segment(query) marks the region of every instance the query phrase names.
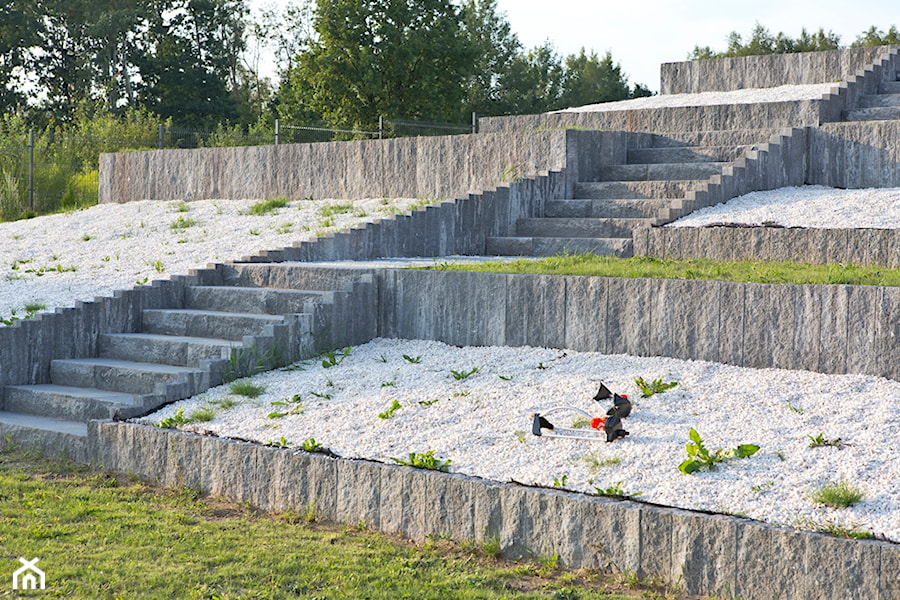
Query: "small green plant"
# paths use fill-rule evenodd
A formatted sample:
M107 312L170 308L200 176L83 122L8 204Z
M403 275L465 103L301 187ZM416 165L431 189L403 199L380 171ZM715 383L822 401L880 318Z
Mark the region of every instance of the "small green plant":
M280 235L284 235L292 232L293 224L289 222L287 222L280 225L275 229L276 233Z
M317 212L319 216L326 217L332 217L339 214L344 214L352 211L355 206L351 203L347 203L343 204L333 204L320 207Z
M170 228L174 231L177 231L189 228L197 225L200 223L196 220L191 218L186 218L182 215L179 215L177 219L170 224Z
M420 364L421 362L422 357L420 356L411 357L411 356L404 354L402 356L403 359L412 364Z
M574 419L571 424L571 428L578 429L590 428L591 424L591 419L583 416L579 416Z
M658 393L662 393L679 385L678 381L673 381L665 384L661 378L648 383L641 377L633 379L635 383L641 391L642 398L648 398Z
M321 363L322 367L326 369L340 365L350 354L352 347L346 347L340 354L330 351L324 353L324 358Z
M381 383L381 386L382 388L387 387L395 387L395 385L396 385L394 381L389 381Z
M584 457L588 470L592 474L597 474L602 468L616 465L621 463L621 457L610 457L602 459L596 456L588 455Z
M787 404L789 409L793 412L797 413L798 414L802 414L806 411L803 408L794 406L790 401Z
M309 394L315 397L326 400L331 400L333 395L329 394L323 394L311 391L310 390Z
M840 438L829 439L824 437L824 431L816 436L807 436L810 440L809 448L829 446L841 449L852 444L845 442Z
M479 371L479 367L475 367L469 371L461 371L451 370L450 372L454 379L458 381L467 379Z
M185 417L183 408L179 408L174 416L163 419L154 425L158 427L163 428L172 428L186 424L190 421Z
M567 474L563 474L561 478L554 477L553 486L556 487L563 487L566 485L567 479L568 478Z
M410 453L408 460L391 457L391 460L399 464L412 467L438 471L447 472L452 461L450 459L442 460L434 456L435 450L429 450L424 453Z
M287 448L291 446L292 442L288 441L283 435L279 440L270 442L269 446L270 445L274 447Z
M93 238L88 234L84 234L82 237L82 241L84 241L86 242L91 240Z
M249 215L263 216L277 211L278 209L286 207L288 204L288 199L285 197L277 197L258 202L252 205L247 211Z
M521 430L515 430L514 434L516 438L519 443L526 443L527 441L527 433Z
M480 544L480 549L483 555L497 559L501 557L502 553L502 545L499 536L495 535L488 535Z
M510 381L514 378L511 376L498 375L499 378L504 381Z
M621 480L614 485L606 488L595 487L596 493L601 496L620 497L635 497L641 495L643 492L637 492L627 493L622 486Z
M434 404L440 400L438 399L431 399L433 400L428 400L418 401L418 404L422 406L429 406Z
M796 524L797 528L809 530L839 538L854 539L875 539L876 536L871 532L863 531L854 525L846 526L839 525L830 521L818 522L806 517L797 520Z
M394 413L402 407L398 400L394 399L390 407L382 413L378 414L378 418L384 420L388 419L392 417Z
M317 442L314 438L310 438L305 440L301 443L301 450L312 453L319 451L323 447L321 443Z
M136 280L135 284L139 286L146 285L149 279L148 277L144 277L144 278Z
M207 422L213 420L215 417L215 410L211 407L202 407L192 412L186 419L190 422Z
M255 228L251 228L248 232L249 235L258 236L260 235L260 231L259 230Z
M250 398L256 398L266 392L266 386L255 384L248 380L240 380L232 382L229 388L230 393L235 395L244 396Z
M231 408L238 404L238 402L232 398L228 397L217 400L212 401L209 403L215 406L222 410L226 410Z
M842 479L837 482L828 483L815 490L810 497L814 502L826 505L835 508L846 508L859 502L864 498L864 494L861 490Z
M165 271L165 268L163 264L159 259L151 264L158 273L161 273Z
M186 202L182 201L177 204L176 204L175 208L176 212L188 212L190 211L190 207Z
M711 471L716 470L716 464L735 458L746 458L753 455L759 450L759 446L752 444L742 444L733 449L728 451L721 449L711 452L704 445L700 435L695 429L691 428L689 434L691 441L685 445L688 458L677 467L682 473L691 474L705 468Z

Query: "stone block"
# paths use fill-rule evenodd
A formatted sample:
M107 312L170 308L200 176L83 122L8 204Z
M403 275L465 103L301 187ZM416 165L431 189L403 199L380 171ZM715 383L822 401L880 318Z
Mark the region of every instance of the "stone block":
M728 364L741 366L745 364L744 347L746 343L745 327L748 320L747 307L747 284L737 283L718 283L719 289L718 295L719 303L718 361Z
M803 571L805 576L797 581L797 592L804 598L816 598L824 600L864 600L879 597L879 575L882 569L881 560L881 543L843 539L822 535L810 534L805 536L806 552L803 558Z
M760 524L746 524L737 530L734 559L736 583L731 592L734 597L749 600L769 600L775 598L781 598L787 600L804 600L810 596L805 596L798 584L806 577L804 561L807 552L804 533Z
M877 321L874 325L877 337L876 345L874 349L878 360L877 369L874 374L900 381L900 288L893 287L881 288L882 293L876 314Z
M782 290L788 292L787 296L784 301L784 307L788 315L793 308L793 318L788 330L780 330L781 335L775 338L790 338L790 343L787 349L788 357L786 364L788 368L798 370L814 370L818 367L820 358L820 342L823 294L821 286L807 285L793 286L780 286Z
M672 568L668 575L669 581L678 581L688 594L695 595L724 597L736 587L736 575L735 552L739 528L745 526L743 522L735 518L724 516L700 515L686 511L678 511L674 516L672 530Z
M506 278L505 345L562 348L566 342L566 309L567 287L565 278L550 276L526 276L510 275Z
M875 374L878 370L878 358L877 353L880 348L878 333L879 325L879 309L883 301L884 288L865 286L847 286L848 297L847 302L847 340L848 344L846 369L848 373L858 373Z
M380 522L380 493L384 468L389 466L371 462L348 460L339 460L335 462L336 467L335 474L337 478L335 489L335 514L337 521L350 525L355 525L360 523L373 524Z
M824 373L846 373L848 351L850 347L848 341L848 314L849 290L848 286L829 285L820 287L820 308L819 357L818 364L813 370Z
M678 515L678 510L653 506L642 506L640 510L640 566L637 574L643 577L672 573L673 569L673 532Z
M578 351L606 353L607 349L607 318L608 286L611 279L596 277L565 277L566 289L564 313L565 317L565 339L562 347Z
M650 301L660 281L649 279L609 279L607 287L607 334L606 353L611 354L632 354L638 356L647 356L650 349L649 341L652 329Z
M650 309L652 326L649 343L649 356L666 356L691 360L718 360L720 343L719 336L720 307L719 292L721 285L717 282L678 280L657 280L653 294L650 299Z

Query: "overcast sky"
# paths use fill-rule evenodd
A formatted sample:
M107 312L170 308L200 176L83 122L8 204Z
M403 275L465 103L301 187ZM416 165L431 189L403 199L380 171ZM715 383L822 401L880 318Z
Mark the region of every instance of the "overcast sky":
M722 0L639 0L635 1L561 0L498 0L499 11L505 12L513 30L527 49L550 40L561 55L576 53L582 46L601 55L610 50L615 61L619 63L631 83L642 83L657 92L659 88L660 63L684 61L696 45L710 46L715 50L725 50L727 34L736 31L747 39L757 21L773 34L781 32L796 38L804 26L811 34L821 28L840 35L842 44L849 45L859 33L874 25L884 31L892 25L900 26L900 2L896 0L756 0L750 2L730 2ZM247 0L252 7L271 5L284 6L291 0Z

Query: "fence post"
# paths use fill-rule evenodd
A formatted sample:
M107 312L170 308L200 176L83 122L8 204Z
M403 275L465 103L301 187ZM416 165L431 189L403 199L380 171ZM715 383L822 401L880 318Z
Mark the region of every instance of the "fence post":
M379 129L378 133L379 135L379 139L383 139L383 133L384 129L383 120L383 116L379 116Z
M29 139L28 143L29 147L29 210L34 210L34 131L32 127L29 131Z
M477 114L474 110L472 113L472 120L471 131L473 134L477 133Z
M162 150L164 147L165 125L160 122L158 132L158 149Z
M280 119L275 119L274 145L279 145L280 139Z

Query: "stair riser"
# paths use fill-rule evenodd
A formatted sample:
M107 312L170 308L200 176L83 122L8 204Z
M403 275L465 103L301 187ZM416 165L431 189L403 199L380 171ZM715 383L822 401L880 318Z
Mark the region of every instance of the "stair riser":
M93 419L108 419L127 406L93 398L76 397L33 390L25 388L8 387L6 391L5 411L42 416L74 421L87 421Z
M164 340L114 335L101 335L99 347L101 357L123 360L193 367L199 367L202 360L228 359L231 354L231 349L234 344L223 344L217 345L193 342L187 342L176 340Z
M224 286L217 287L191 287L186 290L186 308L216 311L261 314L278 315L307 312L305 308L307 301L320 301L323 297L323 293L253 288L235 288Z
M900 81L893 82L884 82L880 84L878 89L879 93L884 94L900 94Z
M545 217L566 218L570 217L579 218L656 218L660 210L668 206L669 202L665 200L606 200L575 199L571 200L556 200L548 201L545 206Z
M637 164L605 166L601 168L599 180L616 182L625 181L639 181L704 180L716 174L720 174L722 166L720 163L713 163L701 162L699 163L664 164Z
M688 191L697 189L705 183L701 181L661 181L639 182L584 182L576 183L575 190L575 199L624 199L628 200L641 199L651 200L656 199L672 199L683 198Z
M115 391L134 394L153 394L156 390L156 385L160 383L169 383L186 382L189 388L199 390L207 388L203 383L203 374L199 372L193 373L175 373L151 372L119 367L92 365L67 361L51 361L51 379L55 384Z
M266 325L283 323L283 319L279 317L260 318L253 316L240 316L236 315L191 313L174 310L144 310L143 316L142 330L146 333L211 338L239 341L246 335L261 335Z
M726 147L689 147L667 148L650 148L629 150L627 160L628 164L663 164L709 162L730 162L742 157L755 146L730 146Z
M520 219L517 224L517 236L522 237L549 238L608 238L631 237L634 228L650 226L646 223L634 222L627 220L566 219L554 219Z
M612 256L629 257L633 255L631 239L610 240L596 239L528 238L487 238L486 252L493 255L514 256L554 256L559 254L588 253L604 256Z
M668 133L654 134L650 140L650 147L657 148L672 148L688 146L699 146L718 147L755 145L766 142L771 136L781 133L782 129L774 128L765 129L750 129L727 131L672 132Z
M859 103L859 108L897 107L900 107L900 94L881 94L877 95L869 95L861 97Z
M887 120L900 120L900 108L888 107L882 107L880 108L875 108L861 109L848 111L844 118L848 121L864 121Z

